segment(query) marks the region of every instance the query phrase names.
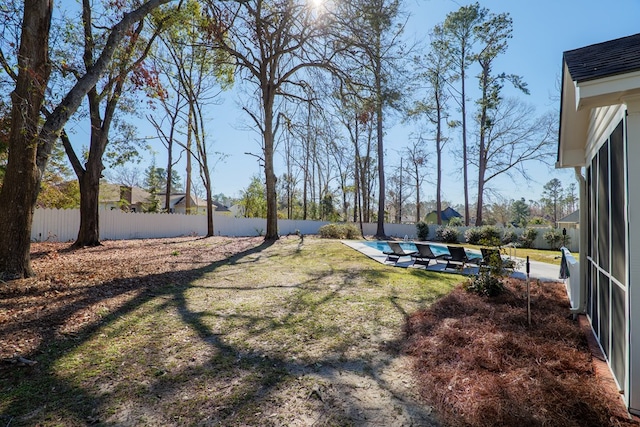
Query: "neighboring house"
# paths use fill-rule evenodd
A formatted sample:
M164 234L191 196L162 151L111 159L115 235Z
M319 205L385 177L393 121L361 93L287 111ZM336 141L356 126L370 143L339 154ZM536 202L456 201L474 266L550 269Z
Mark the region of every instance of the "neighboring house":
M578 229L580 221L580 213L579 209L572 213L562 218L557 221L557 228L562 229L566 228L567 229Z
M232 216L232 212L231 212L230 208L229 208L221 203L216 201L213 201L214 211L215 214L219 214L223 215Z
M245 209L244 205L239 204L235 204L228 208L231 213L232 217L244 217L245 213Z
M462 215L452 208L448 207L441 211L442 224L447 226L451 219L455 217L462 218ZM429 224L438 224L437 217L437 211L434 210L427 215L425 222Z
M186 214L186 207L187 197L186 193L175 193L170 195L170 202L168 211L171 213L177 213ZM207 214L207 207L206 200L204 200L192 195L190 199L190 209L193 214ZM212 201L215 214L232 215L231 209L216 201ZM165 204L165 194L159 194L158 197L163 208Z
M165 207L165 193L156 195L160 199L160 204L167 212L185 214L186 212L187 197L186 193L172 193L170 196L169 208ZM207 210L206 201L199 198L191 194L190 199L189 207L192 214L206 214Z
M640 179L640 168L635 165L640 158L640 34L622 38L565 52L563 60L560 125L557 167L566 168L573 167L580 184L580 231L580 310L586 313L629 411L640 415L640 186L634 186Z
M141 188L107 183L101 183L99 191L99 207L106 209L119 209L131 212L141 212L145 211L151 200L151 194Z

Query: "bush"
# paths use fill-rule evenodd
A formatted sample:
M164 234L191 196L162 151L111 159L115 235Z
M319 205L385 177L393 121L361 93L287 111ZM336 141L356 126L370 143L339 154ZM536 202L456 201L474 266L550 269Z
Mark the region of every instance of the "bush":
M519 239L519 238L516 232L512 230L510 230L505 232L502 238L502 244L518 243Z
M355 239L361 236L360 230L356 226L355 224L347 223L340 223L338 224L328 224L321 227L318 232L320 237L324 238L345 239Z
M485 271L479 274L465 283L464 287L467 291L490 297L496 296L502 293L505 288L500 278L495 276L489 272Z
M479 243L483 245L490 246L499 246L501 239L501 232L499 228L489 225L481 227L480 232L481 230L481 238Z
M456 226L456 227L465 225L464 224L463 221L461 217L454 217L450 219L448 225L451 226Z
M441 241L447 243L458 243L459 239L459 234L457 228L446 226L448 227L439 227L436 231L436 240Z
M466 230L464 234L466 242L470 244L476 245L479 244L481 237L482 239L482 234L481 229L477 227L473 227Z
M532 225L543 225L547 224L547 222L544 218L540 217L534 217L530 219L529 224Z
M429 226L426 222L422 221L421 221L416 224L417 234L418 239L422 241L426 241L428 239L429 233Z
M533 228L526 228L522 234L519 239L521 243L524 248L532 248L535 240L538 234L537 230Z
M557 229L551 229L543 234L543 237L548 244L551 249L560 249L560 247L569 243L570 241L570 236L563 236L561 231Z

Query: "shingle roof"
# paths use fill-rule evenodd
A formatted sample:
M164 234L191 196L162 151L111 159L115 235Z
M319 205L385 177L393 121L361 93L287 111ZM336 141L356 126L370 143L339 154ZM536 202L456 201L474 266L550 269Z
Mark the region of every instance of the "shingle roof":
M569 70L572 80L582 82L601 78L640 70L640 33L637 34L588 46L564 52L564 60Z
M441 219L445 221L449 221L451 218L458 217L462 217L462 215L452 208L450 207L445 208L447 209L442 210L441 215ZM437 213L434 209L429 215L433 214L437 216Z
M565 223L579 223L580 221L579 210L577 210L572 213L568 215L563 218L558 220L558 222Z

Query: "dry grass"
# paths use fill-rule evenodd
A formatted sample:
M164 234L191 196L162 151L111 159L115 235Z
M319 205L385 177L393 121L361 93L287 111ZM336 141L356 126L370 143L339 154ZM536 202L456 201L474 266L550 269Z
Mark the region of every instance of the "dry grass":
M411 316L407 324L408 340L406 350L416 358L415 368L419 376L423 396L436 410L444 424L454 426L622 426L638 425L621 415L619 402L601 386L595 378L585 336L576 322L569 317L564 284L548 283L532 286L532 327L527 324L525 287L522 282L510 281L507 285L507 292L494 299L484 298L458 288L426 309Z

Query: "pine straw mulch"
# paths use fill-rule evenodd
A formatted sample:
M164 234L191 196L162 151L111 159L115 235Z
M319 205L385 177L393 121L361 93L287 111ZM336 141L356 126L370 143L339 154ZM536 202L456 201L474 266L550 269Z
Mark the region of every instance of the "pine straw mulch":
M467 292L460 287L425 310L416 313L409 318L407 324L407 352L416 357L415 367L423 396L434 408L444 425L457 426L635 426L639 424L627 418L616 395L607 390L595 376L586 338L576 321L571 318L564 285L560 283L531 283L532 327L527 326L526 299L526 286L524 282L513 279L507 283L507 291L499 297L488 298Z

